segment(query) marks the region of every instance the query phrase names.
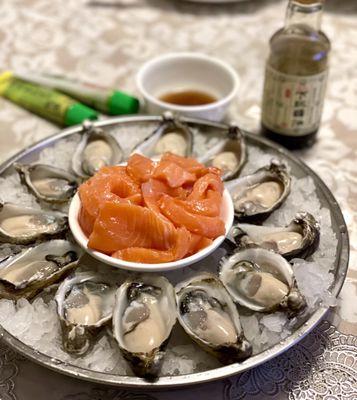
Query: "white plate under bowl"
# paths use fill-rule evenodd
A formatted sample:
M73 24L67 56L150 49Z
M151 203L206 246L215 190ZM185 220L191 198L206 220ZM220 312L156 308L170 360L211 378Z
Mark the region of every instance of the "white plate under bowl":
M232 226L234 218L234 209L232 199L227 189L223 191L221 214L220 216L225 224L225 234L216 238L211 245L192 255L183 259L171 262L154 264L139 263L126 261L112 257L98 251L88 248L88 238L83 231L79 223L78 218L81 207L81 202L78 192L73 198L71 202L68 215L70 228L73 235L78 244L89 254L95 258L105 263L117 268L133 271L144 272L157 272L168 271L178 269L194 263L201 260L218 248L225 238Z

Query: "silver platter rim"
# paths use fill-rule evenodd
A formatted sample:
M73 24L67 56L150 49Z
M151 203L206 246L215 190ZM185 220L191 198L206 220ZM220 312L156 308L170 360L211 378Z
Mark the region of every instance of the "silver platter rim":
M236 375L259 365L279 355L297 343L309 333L321 320L329 308L325 307L320 307L311 315L309 319L292 334L274 346L242 362L225 366L208 371L185 375L161 377L157 382L149 382L137 377L122 376L93 371L68 364L41 353L22 342L0 326L0 336L7 345L27 358L54 371L76 378L85 380L99 384L103 384L121 387L128 387L149 390L183 387L191 385L206 383ZM330 210L334 228L338 238L337 254L335 262L335 279L331 289L333 296L337 297L343 285L347 272L349 257L349 241L347 227L340 208L336 200L326 185L317 174L310 169L306 164L284 148L266 139L254 134L244 132L248 142L261 147L268 147L278 152L307 175L311 176L317 186L320 199L324 201ZM34 152L54 143L61 138L80 132L81 126L76 126L65 129L34 144L19 152L0 165L0 176L17 160L30 155ZM129 116L109 118L94 122L95 126L108 127L118 124L141 122L157 122L161 121L161 116ZM186 123L222 129L228 127L223 124L200 119L188 118L181 118Z

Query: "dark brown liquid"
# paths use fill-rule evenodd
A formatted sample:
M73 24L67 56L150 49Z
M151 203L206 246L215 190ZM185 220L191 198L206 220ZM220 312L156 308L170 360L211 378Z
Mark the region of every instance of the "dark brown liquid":
M297 149L301 149L305 148L310 147L316 142L317 134L317 130L302 136L290 136L277 133L272 131L262 124L262 134L269 139L274 141L291 150Z
M189 106L196 106L209 104L214 102L218 100L210 94L205 92L194 90L183 90L185 91L170 92L160 96L160 100L169 103L178 105Z
M268 65L274 69L284 74L303 76L307 77L324 72L327 68L330 48L330 43L327 37L320 31L316 32L303 25L295 25L287 29L282 29L275 33L271 39L270 43L271 51L268 60ZM290 149L300 149L305 147L309 147L316 141L317 131L309 132L301 136L293 136L272 131L262 123L262 131L264 135Z

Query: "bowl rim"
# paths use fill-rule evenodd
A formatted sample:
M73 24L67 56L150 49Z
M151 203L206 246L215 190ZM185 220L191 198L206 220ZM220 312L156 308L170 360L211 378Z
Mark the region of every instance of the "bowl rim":
M205 258L218 248L226 238L233 224L234 218L234 212L233 201L228 189L224 188L222 199L222 204L225 210L222 209L221 214L225 213L227 217L224 219L225 229L225 235L222 235L213 240L212 244L192 255L179 260L170 262L153 264L132 262L126 261L112 257L101 252L88 248L88 238L83 231L79 223L78 218L81 206L81 203L78 191L72 199L69 207L68 216L69 226L75 240L79 245L87 253L98 260L113 267L130 271L141 272L166 272L171 271L191 265Z
M240 86L240 79L239 74L235 71L231 65L215 57L213 57L203 53L187 52L175 52L171 53L165 53L149 60L141 66L136 76L136 83L139 90L145 99L146 100L162 108L180 112L199 112L210 111L223 106L232 101L235 96L236 96ZM184 59L203 60L217 66L226 72L231 78L233 82L233 86L228 94L214 102L202 105L190 106L177 105L163 101L159 99L146 90L144 82L144 77L148 69L163 61L172 60L179 60Z

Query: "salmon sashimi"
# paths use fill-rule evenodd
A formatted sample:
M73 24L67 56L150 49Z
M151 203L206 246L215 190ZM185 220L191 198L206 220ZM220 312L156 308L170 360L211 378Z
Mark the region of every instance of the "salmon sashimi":
M194 234L191 233L192 238L191 242L191 246L188 254L190 255L194 254L203 249L207 247L212 244L212 239L210 239L206 237Z
M153 174L153 178L157 179L162 180L168 184L172 188L177 188L187 184L193 184L196 180L196 176L192 173L186 170L180 166L172 162L168 161L161 161L154 170Z
M150 209L157 214L161 214L160 208L157 203L158 201L164 193L168 193L167 189L167 185L163 182L154 179L150 179L150 180L142 184L141 187L144 204Z
M207 237L207 238L214 239L221 235L224 235L225 231L225 226L222 220L218 217L208 217L191 213L179 204L176 199L174 199L167 195L163 195L158 203L163 214L177 226L185 226L190 232Z
M221 211L222 196L218 191L208 190L207 194L207 198L200 200L191 200L181 201L177 200L176 203L181 205L184 208L191 213L213 217L217 217L220 215Z
M150 159L139 154L133 154L129 159L127 165L126 170L129 176L133 178L136 182L142 183L148 181L151 177L154 171L155 167L155 163Z
M163 263L174 261L174 256L171 250L159 250L144 248L130 247L132 248L128 248L114 252L112 255L112 257L132 262L152 264Z
M188 158L173 154L174 153L165 153L161 158L162 163L163 162L173 162L187 171L196 175L196 177L199 177L204 175L208 172L208 168L203 165L193 158Z
M205 166L192 158L186 158L165 152L160 161L156 162L140 154L134 154L130 157L126 166L115 166L103 167L92 177L80 186L79 193L81 204L78 220L84 232L88 237L88 247L114 257L129 261L144 263L163 263L181 259L196 253L211 244L214 239L225 233L224 221L220 218L224 186L218 169Z
M195 252L197 252L211 245L213 240L206 237L202 237L200 241L197 243L196 247Z
M147 208L131 204L107 202L101 208L98 216L95 222L93 231L89 238L88 246L93 249L109 254L114 253L115 251L130 247L143 247L163 250L171 248L176 238L176 230L173 224L158 217L154 212Z
M172 248L168 250L160 250L136 247L127 248L122 250L119 250L112 254L112 257L119 258L127 261L143 263L148 263L152 264L157 263L171 262L172 261L181 259L187 255L190 249L191 241L191 234L184 228L179 228L177 231L176 241Z
M79 190L79 194L82 206L80 211L79 220L83 230L88 236L92 231L94 223L99 213L101 206L104 202L124 202L138 204L142 204L142 196L140 186L133 181L125 172L125 167L104 167L94 176L80 186Z
M187 254L190 255L194 254L213 243L212 240L207 238L203 236L197 235L198 234L191 233L191 239L190 246L189 250Z
M144 204L153 211L158 213L162 216L160 209L157 204L157 202L163 194L167 194L171 196L182 200L186 198L188 194L188 191L181 187L177 188L171 188L164 182L160 181L156 179L150 179L150 180L142 184L141 187Z
M190 172L195 174L197 179L198 178L205 175L208 173L212 173L221 176L222 172L219 168L213 167L207 167L200 163L194 158L187 158L171 153L165 153L160 160L164 161L168 161L173 162Z
M197 180L194 185L192 191L187 199L190 200L199 200L203 199L207 197L207 191L211 190L216 191L222 195L224 187L221 178L217 175L210 172L205 175Z

